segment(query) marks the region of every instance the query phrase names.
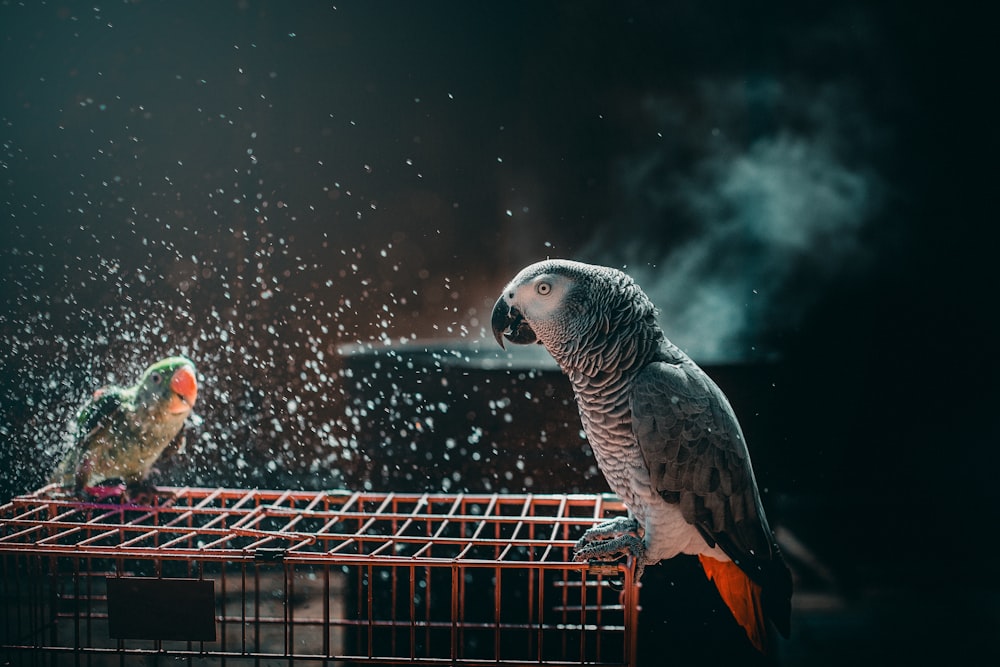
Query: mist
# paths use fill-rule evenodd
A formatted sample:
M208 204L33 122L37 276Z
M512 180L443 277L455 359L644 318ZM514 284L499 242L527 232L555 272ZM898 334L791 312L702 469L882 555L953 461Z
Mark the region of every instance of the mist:
M591 261L625 267L658 306L666 335L698 360L709 363L772 359L782 354L776 336L794 329L822 295L840 280L861 278L870 267L875 249L865 244L865 230L878 213L883 196L883 179L866 157L885 140L885 134L866 117L862 102L848 85L791 83L765 78L755 81L732 80L703 82L685 96L649 96L642 105L644 129L658 135L653 147L618 159L616 176L624 198L617 214L582 253Z

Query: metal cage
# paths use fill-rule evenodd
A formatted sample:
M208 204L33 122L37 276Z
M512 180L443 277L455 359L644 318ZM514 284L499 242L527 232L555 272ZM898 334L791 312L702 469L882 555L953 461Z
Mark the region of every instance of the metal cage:
M0 653L8 663L18 665L149 664L160 656L192 664L259 665L443 664L456 665L539 664L634 665L639 593L629 563L596 566L571 561L574 542L596 521L625 513L625 507L614 497L596 495L397 494L166 488L152 507L58 499L48 487L0 506Z

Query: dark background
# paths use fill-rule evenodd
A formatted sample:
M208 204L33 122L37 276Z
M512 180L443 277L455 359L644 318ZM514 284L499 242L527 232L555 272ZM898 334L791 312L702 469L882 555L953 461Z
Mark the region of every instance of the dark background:
M917 656L946 661L996 653L996 583L988 573L997 451L994 209L997 142L992 17L913 3L560 2L209 2L21 3L0 1L0 235L0 466L0 500L39 487L65 446L71 416L94 387L131 380L154 358L180 352L196 360L203 388L184 454L169 453L157 474L164 483L320 489L342 484L386 490L601 491L560 378L541 357L500 357L487 330L489 310L504 283L523 265L551 255L609 264L630 270L660 307L665 331L717 377L741 415L772 520L796 543L798 638L787 645L786 662ZM428 342L462 353L416 355Z

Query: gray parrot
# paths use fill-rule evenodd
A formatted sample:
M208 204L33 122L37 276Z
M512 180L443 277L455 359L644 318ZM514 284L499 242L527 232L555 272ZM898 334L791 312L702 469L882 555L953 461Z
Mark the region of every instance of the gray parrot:
M620 270L565 260L548 260L523 268L504 289L492 312L492 328L498 343L543 344L570 380L588 441L607 483L629 509L630 516L601 523L588 530L576 545L575 560L614 560L629 554L635 558L638 581L645 566L683 554L694 554L756 649L767 653L769 620L785 637L789 635L792 579L765 516L743 434L728 399L706 373L666 338L657 323L655 307L636 283Z
M77 415L75 444L56 468L51 479L77 496L87 496L100 499L125 494L129 499L144 501L155 491L145 480L156 461L180 431L196 400L198 387L193 363L185 357L169 357L156 362L146 369L135 385L128 387L109 386L98 389ZM124 490L118 480L125 482Z

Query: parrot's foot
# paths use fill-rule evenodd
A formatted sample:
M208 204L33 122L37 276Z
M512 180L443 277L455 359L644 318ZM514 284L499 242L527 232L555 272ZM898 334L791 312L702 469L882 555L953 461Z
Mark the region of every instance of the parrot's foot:
M587 532L581 540L577 543L573 557L574 561L580 562L593 560L602 561L614 561L626 556L632 556L636 563L635 583L639 582L647 562L645 546L642 539L638 534L637 525L634 520L625 519L621 525L626 525L626 530L613 533L608 532L605 527L612 522L602 523ZM599 531L592 535L591 531Z
M156 486L147 481L143 480L138 482L130 482L125 489L125 497L130 503L138 505L152 505L157 498L159 493Z
M122 480L116 478L103 481L92 486L83 487L81 491L77 496L93 502L105 502L112 501L135 505L151 505L163 494L152 484L145 480L126 483Z
M121 498L126 491L126 485L119 479L105 480L93 486L86 486L82 488L82 493L78 493L77 495L89 500L99 502L103 502L109 499L116 499Z
M630 534L639 537L639 523L633 518L621 516L602 522L588 529L578 541L574 547L578 550L592 542L603 541L626 534Z

